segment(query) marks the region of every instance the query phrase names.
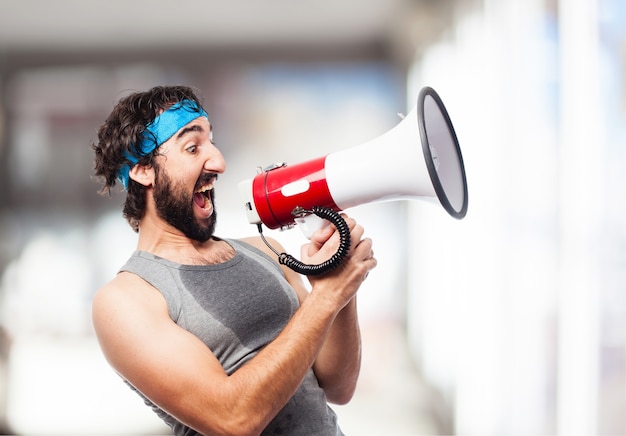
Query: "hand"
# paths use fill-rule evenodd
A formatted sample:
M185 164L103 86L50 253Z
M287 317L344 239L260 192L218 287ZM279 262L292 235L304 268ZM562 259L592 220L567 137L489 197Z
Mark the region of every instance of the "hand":
M308 279L315 290L328 293L336 298L340 309L351 300L371 269L375 267L377 263L372 250L372 241L368 238L363 238L364 228L353 219L342 213L342 216L350 230L351 247L347 255L335 270L320 276L309 276ZM328 226L315 232L311 238L310 242L301 248L301 257L303 262L311 264L320 264L329 258L336 252L340 242L340 237L334 226Z

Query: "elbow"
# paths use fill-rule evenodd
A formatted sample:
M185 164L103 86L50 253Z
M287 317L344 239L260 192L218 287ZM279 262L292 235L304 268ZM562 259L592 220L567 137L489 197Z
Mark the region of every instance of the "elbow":
M226 436L256 436L260 435L271 420L272 417L260 410L256 410L249 408L241 401L236 404L232 404L228 407L215 414L196 414L192 417L187 417L186 421L182 416L178 418L179 420L203 435Z
M354 395L353 396L353 393L349 394L339 395L333 397L328 401L333 404L342 406L348 404L352 399Z
M219 424L219 429L214 424L205 429L196 429L203 434L211 435L230 436L257 436L261 434L265 427L255 419L250 417L237 416L230 419L223 419Z
M241 421L233 424L229 426L223 434L229 436L259 436L263 432L264 428L253 425L249 422L245 422Z
M325 389L325 392L328 402L337 405L346 405L351 401L354 396L356 389L356 382L351 384L342 386L337 386L331 389Z
M359 372L360 366L351 371L336 372L332 374L322 374L319 370L316 374L321 374L318 377L318 382L320 386L324 391L327 401L330 403L338 405L346 405L352 400L355 394L359 377Z

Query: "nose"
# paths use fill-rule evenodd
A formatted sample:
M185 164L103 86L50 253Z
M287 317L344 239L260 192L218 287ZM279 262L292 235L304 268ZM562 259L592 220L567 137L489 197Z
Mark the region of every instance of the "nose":
M219 173L220 174L224 172L226 168L226 163L222 154L219 149L212 145L210 148L209 154L206 159L204 165L204 169L209 172Z

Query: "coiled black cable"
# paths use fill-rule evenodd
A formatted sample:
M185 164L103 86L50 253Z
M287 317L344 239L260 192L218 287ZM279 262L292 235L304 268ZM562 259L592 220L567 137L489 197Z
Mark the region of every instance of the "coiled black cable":
M279 263L285 265L296 272L305 275L321 275L331 271L338 266L348 253L351 244L349 227L339 213L332 209L322 206L313 206L310 210L298 209L294 214L303 214L312 213L323 219L327 220L334 224L339 234L340 238L339 246L335 254L321 264L313 265L303 263L287 253L278 253L268 242L263 235L261 224L258 224L259 233L264 242L278 257Z

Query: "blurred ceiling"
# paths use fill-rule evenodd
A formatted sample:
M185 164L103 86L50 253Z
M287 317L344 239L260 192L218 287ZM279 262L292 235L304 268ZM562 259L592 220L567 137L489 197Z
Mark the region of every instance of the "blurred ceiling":
M177 50L292 49L343 50L377 46L382 46L398 51L417 49L449 24L451 5L460 0L318 0L311 2L287 0L179 0L175 2L160 0L0 0L0 61L18 55L64 54L116 52L135 52L141 50Z

